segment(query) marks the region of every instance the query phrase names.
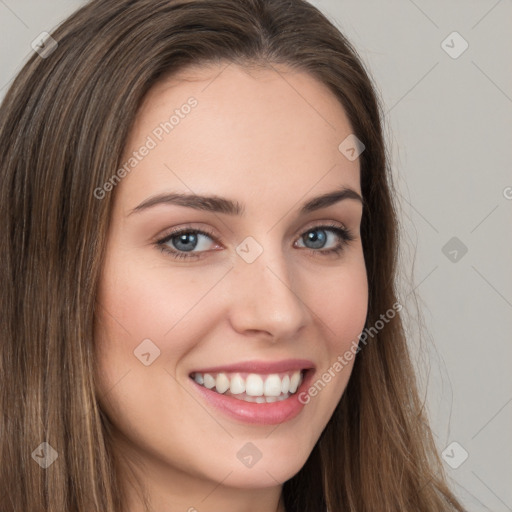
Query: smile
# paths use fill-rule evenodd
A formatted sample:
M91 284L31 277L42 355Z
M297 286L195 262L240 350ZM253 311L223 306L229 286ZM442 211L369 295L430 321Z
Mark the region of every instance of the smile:
M286 372L266 374L235 372L204 373L194 372L190 377L199 385L217 393L235 398L242 401L262 404L286 400L291 396L295 394L303 380L304 374L304 370L295 370Z

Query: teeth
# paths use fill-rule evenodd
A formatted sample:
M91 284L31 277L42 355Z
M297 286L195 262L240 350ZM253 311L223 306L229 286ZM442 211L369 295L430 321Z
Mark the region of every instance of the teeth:
M282 385L281 380L278 375L273 374L268 376L265 382L264 389L264 395L268 397L278 397L281 393L281 389Z
M216 382L216 380L209 374L205 374L204 377L204 386L209 389L211 389L215 386Z
M233 398L236 398L243 401L255 403L263 403L262 398L267 403L271 403L273 402L285 400L291 395L288 392L286 395L282 395L278 397L253 397L249 396L244 393L243 395L233 395Z
M198 384L222 394L226 394L245 401L257 403L270 403L287 399L290 395L295 393L302 382L303 378L303 373L299 370L295 370L297 371L278 374L262 375L252 373L248 374L235 373L231 374L224 372L216 374L206 374L197 373L193 374L193 378Z
M230 381L227 377L225 373L221 373L217 376L216 381L216 391L221 394L227 391L230 387Z
M289 392L290 382L290 377L287 375L285 375L282 380L281 391L284 395L285 394Z
M294 372L290 380L290 384L289 391L291 393L295 393L300 383L301 379L301 374L298 372Z
M258 397L263 395L264 388L263 379L258 375L254 374L250 374L246 380L246 391L245 391L247 395L252 396Z
M245 380L238 374L236 374L231 378L230 389L231 394L240 394L245 392L246 388Z

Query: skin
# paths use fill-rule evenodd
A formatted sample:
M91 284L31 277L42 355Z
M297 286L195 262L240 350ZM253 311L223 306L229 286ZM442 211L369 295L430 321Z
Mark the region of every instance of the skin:
M325 86L307 74L281 66L251 70L227 64L189 69L154 86L145 99L127 142L123 163L144 143L153 130L192 95L199 104L117 185L97 301L96 350L99 402L118 433L115 448L127 460L122 469L130 512L143 511L135 484L146 486L154 511L245 512L285 511L279 500L284 482L296 474L304 464L337 405L349 379L353 360L293 419L279 425L251 425L226 416L200 398L189 375L194 369L254 360L310 359L316 365L316 380L356 341L364 326L367 311L368 287L360 234L362 203L349 198L322 209L299 216L300 206L309 199L347 186L361 195L359 160L349 161L337 147L352 131L342 106ZM243 216L215 213L163 203L134 213L129 213L149 197L170 192L216 195L237 201L246 208ZM217 240L200 236L200 259L175 260L156 244L177 226L212 230ZM347 243L328 230L325 248L309 248L301 235L324 223L347 227L355 239ZM250 235L264 250L250 265L238 255L235 248ZM134 350L147 338L159 348L161 354L147 367L134 354ZM239 462L237 452L250 441L263 456L251 469ZM344 246L339 254L320 253L340 243Z

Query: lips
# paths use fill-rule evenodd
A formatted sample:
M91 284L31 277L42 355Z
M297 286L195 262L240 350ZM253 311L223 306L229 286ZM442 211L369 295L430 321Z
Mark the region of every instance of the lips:
M230 373L236 373L234 372L244 373L267 374L311 369L315 367L312 361L304 359L285 359L287 360L273 361L249 361L214 367L202 368L195 370L191 373L219 373L223 372Z
M297 399L297 394L305 384L305 380L310 380L314 371L315 366L310 360L300 359L289 359L278 361L250 361L221 366L198 369L190 373L189 377L194 383L197 388L210 404L236 418L245 422L265 424L279 423L290 419L299 413L303 406Z
M315 370L310 361L300 361L299 366L296 359L294 363L287 362L267 363L247 363L206 369L195 371L188 375L194 392L205 401L206 405L214 410L233 419L246 424L263 425L273 425L290 421L300 414L304 408L305 402L297 397L304 395L310 386L315 374ZM285 371L270 373L275 368L290 368ZM265 370L267 373L255 373L256 369Z

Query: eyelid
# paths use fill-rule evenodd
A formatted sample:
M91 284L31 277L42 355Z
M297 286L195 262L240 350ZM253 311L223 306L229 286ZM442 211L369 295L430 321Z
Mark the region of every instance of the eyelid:
M193 224L186 224L186 225L166 230L161 234L154 237L153 241L157 243L167 241L171 238L180 234L183 233L197 232L208 236L214 241L223 244L221 236L215 232L211 228L202 226L198 227L192 223Z
M312 229L319 228L338 228L349 231L346 225L339 221L329 220L324 220L320 219L309 222L296 233L295 236L301 236L306 232Z

